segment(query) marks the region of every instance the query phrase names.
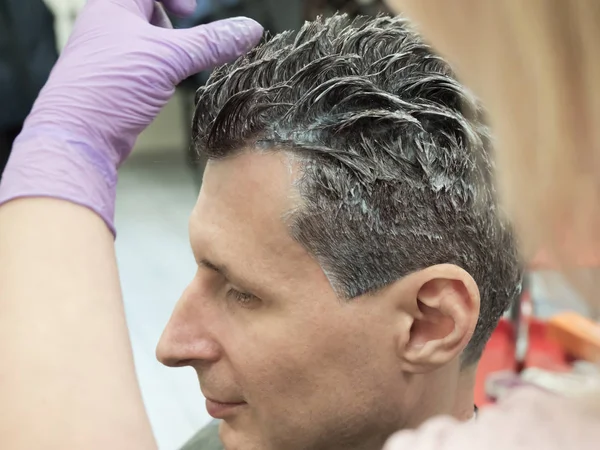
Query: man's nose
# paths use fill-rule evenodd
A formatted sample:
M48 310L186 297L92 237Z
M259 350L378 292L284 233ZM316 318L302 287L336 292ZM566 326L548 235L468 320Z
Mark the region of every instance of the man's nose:
M211 362L215 362L221 357L221 349L212 332L209 323L216 320L211 312L206 299L194 298L189 288L179 301L160 339L156 349L156 357L162 364L172 367L177 367Z

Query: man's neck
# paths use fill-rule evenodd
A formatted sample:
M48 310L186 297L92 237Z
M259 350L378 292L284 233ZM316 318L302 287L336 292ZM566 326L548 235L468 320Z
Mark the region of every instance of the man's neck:
M454 392L454 402L448 398L441 403L445 404L441 410L437 409L437 414L443 414L450 415L458 420L463 421L471 420L475 417L474 390L477 366L474 367L462 370L458 377L453 380L456 384L456 388ZM337 450L342 448L345 450L379 450L389 435L387 436L372 436L372 439L363 441L359 443L357 442L351 447L346 443L341 447L328 447L328 450ZM425 417L412 423L399 424L398 429L409 429L418 427L422 423L431 417ZM448 382L447 376L443 378ZM447 384L443 390L447 390Z
M467 421L473 418L475 413L474 406L474 390L477 366L463 370L459 378L455 403L452 414L457 420Z
M474 415L474 389L476 374L476 366L464 369L459 371L459 361L454 361L455 367L444 367L439 371L428 374L426 379L420 382L421 386L425 386L425 390L420 391L417 405L406 418L406 423L400 424L400 428L410 429L418 427L432 417L442 415L451 416L461 421L470 420Z

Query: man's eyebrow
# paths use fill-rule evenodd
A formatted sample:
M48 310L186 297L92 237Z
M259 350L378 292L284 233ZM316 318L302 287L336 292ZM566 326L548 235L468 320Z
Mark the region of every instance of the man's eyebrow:
M216 264L206 259L200 259L198 262L199 265L204 267L212 271L216 272L229 279L229 272L226 266Z
M227 266L215 263L203 258L198 261L198 265L214 272L224 277L227 281L236 285L241 289L250 290L252 289L252 285L249 285L246 280L242 277L237 277Z

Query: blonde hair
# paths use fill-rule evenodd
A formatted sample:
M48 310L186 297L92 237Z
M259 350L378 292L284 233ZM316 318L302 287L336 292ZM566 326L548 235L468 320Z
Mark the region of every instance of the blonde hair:
M488 64L494 64L497 71L494 86L488 85L485 94L498 138L498 177L509 212L521 231L526 251L546 250L548 261L561 267L588 301L597 302L596 286L590 278L578 277L573 268L600 264L600 96L600 55L596 44L600 43L600 3L594 0L555 1L549 0L502 0L488 3L497 22L487 39Z
M457 0L450 2L431 0L396 0L396 4L416 20L425 35L455 66L460 77L475 90L487 108L497 141L497 178L507 210L520 232L525 255L533 257L541 248L545 251L541 264L559 267L593 308L600 306L600 277L572 269L600 265L600 0ZM591 396L596 410L600 405L600 396Z
M459 75L480 97L488 110L497 141L498 179L508 211L520 230L526 254L532 257L542 247L545 252L543 263L559 265L566 270L576 266L600 266L600 84L600 52L597 47L600 42L600 2L593 0L455 0L451 2L432 0L388 0L405 10L417 21L425 35L454 65ZM589 284L575 280L578 287L590 302L597 297Z
M499 21L493 34L489 36L488 63L492 65L494 48L508 44L514 53L513 60L498 61L495 91L485 93L489 99L491 119L495 122L498 139L498 178L510 214L520 230L526 251L547 250L547 260L543 263L558 266L596 312L600 302L600 278L576 268L600 265L600 48L600 2L592 0L501 0L489 3ZM584 401L596 414L600 412L600 395L590 395ZM523 109L516 122L510 115L518 107Z

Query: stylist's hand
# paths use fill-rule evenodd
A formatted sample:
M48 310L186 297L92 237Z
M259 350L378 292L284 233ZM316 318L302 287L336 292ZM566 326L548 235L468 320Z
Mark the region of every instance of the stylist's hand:
M232 19L184 30L173 30L162 8L154 0L88 0L77 21L73 32L46 85L39 96L16 144L0 188L0 203L19 197L43 196L61 198L89 207L101 215L112 229L117 168L130 152L139 133L150 124L172 95L177 84L194 73L232 60L255 45L262 35L262 28L256 22L243 18ZM196 0L163 0L164 6L172 12L181 15L193 12Z

